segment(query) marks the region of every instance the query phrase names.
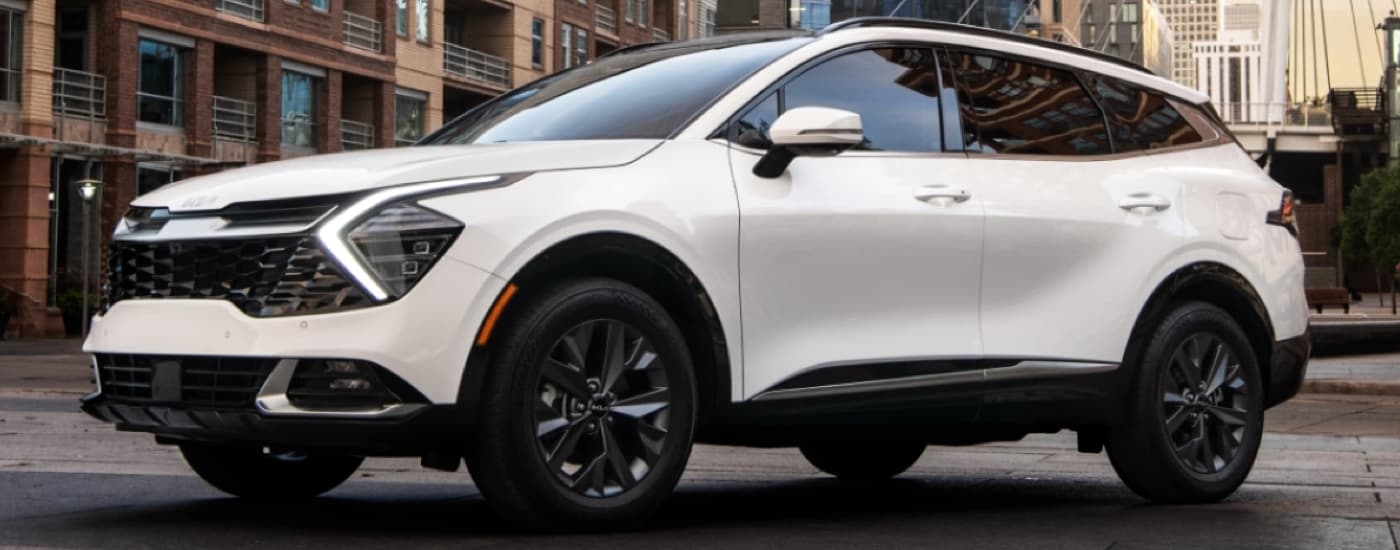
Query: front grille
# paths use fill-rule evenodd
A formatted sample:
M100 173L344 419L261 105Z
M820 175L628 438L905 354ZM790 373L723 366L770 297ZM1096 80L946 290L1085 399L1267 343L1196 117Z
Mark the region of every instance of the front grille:
M131 403L166 403L197 407L222 408L252 408L258 392L277 363L278 359L204 356L176 356L117 354L97 354L100 387L104 395L115 401Z
M168 298L228 300L245 314L256 317L280 316L365 306L370 302L360 289L345 277L311 235L155 242L116 240L111 246L107 295L107 306L126 299L155 299Z

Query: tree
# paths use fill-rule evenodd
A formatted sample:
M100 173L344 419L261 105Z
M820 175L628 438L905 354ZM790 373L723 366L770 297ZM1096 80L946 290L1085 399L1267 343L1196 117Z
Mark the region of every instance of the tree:
M1367 259L1376 267L1378 276L1384 271L1393 270L1400 258L1400 167L1391 166L1368 173L1351 192L1351 202L1343 216L1340 225L1342 252L1350 257ZM1393 277L1391 287L1393 309L1395 298L1395 287Z

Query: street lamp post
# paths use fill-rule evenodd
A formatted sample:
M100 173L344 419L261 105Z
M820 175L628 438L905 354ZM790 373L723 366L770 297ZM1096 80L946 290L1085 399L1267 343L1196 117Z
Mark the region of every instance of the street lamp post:
M83 201L83 210L81 246L82 252L82 300L81 335L85 339L87 335L89 322L89 292L91 287L90 262L91 252L90 248L91 232L90 228L91 204L94 198L98 199L100 211L100 191L102 182L94 179L84 179L73 182L79 185L79 191Z

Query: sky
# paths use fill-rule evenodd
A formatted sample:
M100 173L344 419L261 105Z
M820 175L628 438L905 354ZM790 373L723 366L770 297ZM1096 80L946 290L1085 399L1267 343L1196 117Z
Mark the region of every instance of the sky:
M1380 44L1384 40L1383 31L1374 30L1397 6L1397 0L1291 0L1290 72L1299 71L1298 61L1303 61L1302 69L1306 75L1290 75L1291 96L1295 100L1314 96L1316 90L1324 96L1328 87L1327 66L1331 69L1331 87L1379 87L1384 59ZM1267 3L1276 2L1281 5L1288 0L1262 0ZM1326 49L1323 45L1322 31L1326 28ZM1316 28L1316 41L1312 36ZM1302 38L1301 44L1296 40Z

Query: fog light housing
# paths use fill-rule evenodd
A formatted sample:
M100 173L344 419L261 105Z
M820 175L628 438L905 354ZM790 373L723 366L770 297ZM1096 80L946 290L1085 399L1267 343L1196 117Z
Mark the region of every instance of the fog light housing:
M337 411L378 409L401 403L422 401L423 397L401 380L374 364L364 361L336 359L299 360L286 391L286 397L292 405L305 410Z
M422 278L462 231L463 225L458 221L412 202L406 201L388 205L352 228L345 237L363 262L391 297L399 297L405 294Z

